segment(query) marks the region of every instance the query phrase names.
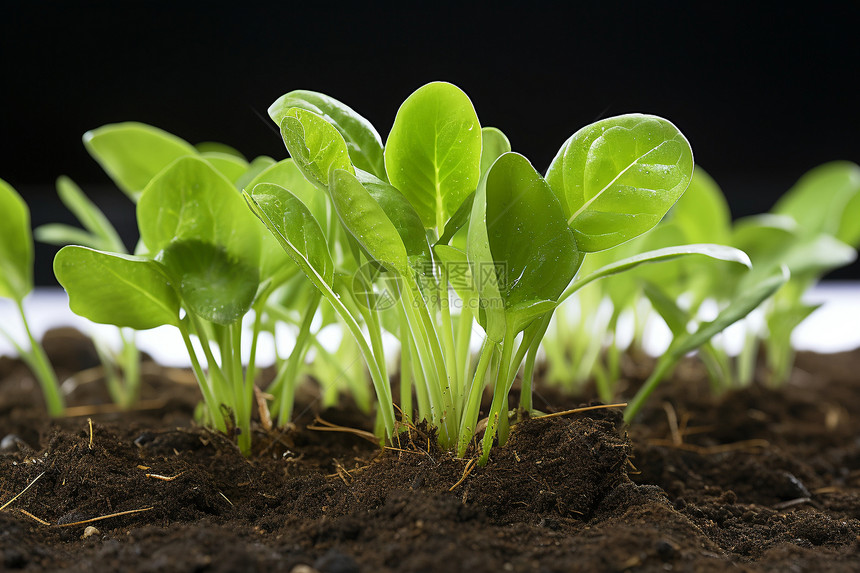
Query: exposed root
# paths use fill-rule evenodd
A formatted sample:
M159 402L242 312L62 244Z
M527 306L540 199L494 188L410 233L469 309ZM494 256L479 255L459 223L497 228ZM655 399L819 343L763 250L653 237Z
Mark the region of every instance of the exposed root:
M7 502L4 505L0 506L0 511L2 511L8 507L35 484L45 473L44 471L35 478L20 492Z
M615 408L622 408L627 406L627 403L618 403L612 404L591 406L547 414L536 417L535 419L541 419L557 417L589 411L602 409Z
M91 523L111 518L127 515L145 512L154 509L153 507L148 507L139 509L120 512L101 516L85 520L65 524L61 524L54 526L61 528L69 527Z

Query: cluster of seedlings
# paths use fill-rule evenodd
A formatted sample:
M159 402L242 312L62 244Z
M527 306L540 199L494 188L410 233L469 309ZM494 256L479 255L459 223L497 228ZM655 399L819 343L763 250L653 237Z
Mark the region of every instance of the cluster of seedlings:
M792 364L791 331L815 309L801 295L825 272L853 261L860 238L860 166L845 162L829 163L808 173L766 214L733 221L718 185L694 163L689 142L673 124L656 116L634 114L611 117L582 128L565 141L544 174L515 151L501 130L481 125L470 98L453 84L437 82L420 87L400 106L385 144L373 125L345 104L315 91L292 91L268 108L291 157L280 161L262 155L250 161L232 147L212 143L196 145L139 122L104 126L84 135L85 147L135 205L140 241L130 253L104 215L69 178L59 178L57 193L82 226L49 225L36 229L36 239L62 245L53 267L75 314L121 329L122 349L99 348L112 397L123 408L135 404L140 378L135 332L169 324L180 331L203 397L199 420L236 437L243 453L251 453L252 415L261 402L281 426L290 422L298 382L308 373L319 380L329 403L345 390L375 419L379 440L390 440L408 423L425 421L434 428L440 446L465 457L472 449L486 464L493 444L505 444L513 422L542 414L533 408L532 393L536 362L546 360L546 381L573 392L592 379L604 403L618 399L621 354L641 351L647 321L658 316L673 336L650 377L625 408L628 423L683 356L697 351L718 391L751 382L760 346L764 348L771 383L784 382ZM14 300L26 325L22 301L32 289L32 242L27 205L7 183L0 181L0 295ZM40 380L50 415L61 416L65 407L55 376L37 340L16 341L3 330ZM260 336L282 336L286 327L294 344L289 352L277 357L275 380L260 392L257 353ZM738 357L731 357L718 334L739 320L745 323L746 340ZM337 324L342 335L335 349L321 342L321 331ZM634 324L632 341L618 334L623 317ZM480 399L489 387L492 404L482 420ZM512 410L508 397L519 379L519 407ZM358 359L365 368L345 367Z

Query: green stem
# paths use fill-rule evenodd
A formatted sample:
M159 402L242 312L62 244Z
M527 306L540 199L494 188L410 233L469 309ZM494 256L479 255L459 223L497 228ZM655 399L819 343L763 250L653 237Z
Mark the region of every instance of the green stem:
M464 392L464 384L460 377L453 335L453 327L450 310L450 302L448 290L448 277L446 268L443 264L441 281L438 293L441 311L441 335L444 351L446 372L452 394L451 402L452 410L448 415L458 419L460 415L459 409L461 405Z
M141 375L140 352L136 345L136 337L133 329L128 336L125 335L121 327L119 331L122 344L121 357L122 362L121 366L125 385L125 400L121 407L126 408L130 408L139 399Z
M533 334L524 332L523 340L519 349L527 348L526 360L521 387L520 402L520 410L526 413L530 413L533 408L533 377L537 353L548 328L552 317L550 313L539 319ZM528 334L532 336L527 340Z
M740 385L745 387L751 385L755 376L756 359L759 347L759 340L757 335L753 332L751 328L748 328L743 345L736 361L737 378Z
M251 406L253 399L253 384L244 380L241 355L242 321L238 320L229 327L229 339L231 352L229 354L231 359L232 379L234 387L234 393L238 398L236 406L237 410L237 425L240 431L238 438L238 446L243 455L247 456L251 455Z
M311 326L322 296L318 292L313 295L311 302L300 326L294 347L284 367L278 372L278 379L274 382L280 390L278 422L281 427L286 426L292 415L296 385L299 369L305 355L305 350L311 337Z
M470 347L472 331L473 317L473 313L470 306L467 305L467 301L463 300L463 305L458 320L456 345L456 361L460 374L462 387L459 402L462 403L462 398L465 394L466 390L466 382L470 380L471 364L471 358Z
M42 346L32 334L21 300L16 300L16 304L30 344L30 352L22 352L21 356L34 373L41 386L49 415L54 418L63 416L65 408L64 400L60 392L59 385L55 372Z
M459 429L457 451L459 458L464 456L474 433L477 423L480 409L481 397L483 393L487 370L495 348L495 344L485 337L481 350L478 363L469 390L467 402L462 415Z
M196 377L200 388L209 411L212 422L216 429L222 432L226 432L227 428L220 407L213 394L206 376L201 366L191 341L189 332L185 324L185 321L181 321L178 326L184 342Z
M502 412L505 398L507 394L507 381L511 367L511 358L513 350L515 335L512 328L508 325L502 345L502 353L494 389L493 399L488 417L488 423L482 441L482 452L479 462L480 467L487 464L501 415L507 416L507 412Z
M434 369L434 363L430 353L428 340L423 325L415 315L414 300L409 289L404 289L401 304L411 334L410 338L420 364L429 404L431 423L440 429L440 442L441 434L447 430L443 425L444 406L441 390L441 384L438 379L438 370Z
M677 362L678 358L667 351L658 361L653 372L624 410L624 419L625 423L630 424L642 407L646 401L664 378L672 369Z

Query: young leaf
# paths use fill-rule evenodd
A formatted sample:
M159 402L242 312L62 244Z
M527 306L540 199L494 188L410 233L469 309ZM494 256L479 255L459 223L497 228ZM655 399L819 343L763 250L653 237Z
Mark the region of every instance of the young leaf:
M293 159L289 158L278 162L265 169L246 185L245 189L251 191L258 185L262 183L271 183L287 189L301 201L311 212L324 231L328 230L330 224L329 217L328 198L325 191L308 181Z
M490 341L499 343L504 339L506 331L506 320L503 300L500 292L494 260L490 247L488 234L487 199L487 186L488 172L482 176L474 197L467 237L467 257L475 287L480 297L480 307L478 318Z
M398 111L384 151L385 167L390 182L406 196L418 212L425 227L434 228L441 234L444 224L479 183L482 137L477 115L468 96L457 87L445 82L434 82L421 87L407 98Z
M627 241L655 226L684 192L693 176L693 158L689 143L674 125L659 117L637 114L631 114L601 120L576 132L562 147L553 161L547 174L547 181L562 203L569 224L574 231L579 247L586 252L600 251Z
M32 289L33 244L30 228L30 216L28 207L19 194L7 183L0 178L0 211L4 220L0 227L0 297L11 298L20 302Z
M87 150L121 189L135 201L140 193L153 177L178 158L190 155L197 155L197 150L187 142L173 135L152 126L135 122L127 122L107 125L84 134L83 141Z
M98 238L101 249L116 252L125 252L125 247L117 232L103 213L83 192L71 179L65 176L60 176L56 183L58 194L62 202L91 234Z
M707 342L714 336L739 320L745 317L784 285L790 279L790 273L787 267L782 266L772 274L741 292L731 300L728 306L722 310L714 320L700 324L697 330L688 336L675 339L667 352L680 357L696 349Z
M224 247L231 258L241 261L249 267L258 267L260 258L261 229L253 214L249 212L233 185L208 163L200 158L186 157L178 160L151 182L142 193L137 208L137 217L142 239L150 253L157 253L176 240L196 240Z
M424 227L418 214L409 202L397 189L366 172L356 169L356 178L358 179L395 227L406 249L410 265L420 271L425 271L427 265L432 264L430 247Z
M738 249L721 245L703 244L691 244L665 248L640 254L612 263L576 280L564 293L559 299L559 303L590 282L631 269L643 264L653 263L670 260L683 256L692 255L703 255L714 259L737 263L752 268L749 257L742 251Z
M195 149L201 154L206 154L212 152L229 155L233 156L247 163L247 158L237 149L229 145L223 143L211 141L204 141L206 142L201 142L194 145Z
M64 224L50 223L37 227L34 231L34 236L37 241L44 243L58 246L75 245L89 247L98 250L115 251L111 247L107 245L103 239L77 227Z
M67 246L60 250L54 259L54 273L69 295L70 308L77 314L95 322L144 330L167 324L176 325L179 320L179 299L156 261L146 258L103 252L79 246Z
M567 225L558 201L543 178L522 155L510 152L501 156L490 169L486 182L486 221L490 250L497 265L499 290L507 308L537 300L556 300L575 275L582 261L573 233Z
M268 109L269 116L280 126L291 108L299 108L315 113L330 123L339 131L346 143L351 161L358 168L371 173L380 178L386 178L384 163L382 139L371 123L348 106L337 100L321 93L304 90L295 90L280 97Z
M241 191L252 187L248 185L263 172L277 163L275 160L268 156L258 156L250 162L247 169L235 182L236 187Z
M235 184L245 173L249 166L247 161L234 155L220 152L209 151L200 154L200 156L211 164L218 171L228 179Z
M260 218L282 246L304 272L315 272L326 285L333 285L334 266L323 232L313 215L301 200L284 188L272 183L259 183L252 189L251 194L245 193L245 197L255 214Z
M485 127L481 129L482 143L480 166L481 174L486 173L496 160L503 154L511 151L511 145L508 139L503 132L496 128L492 127Z
M468 222L472 209L475 196L474 192L467 196L458 209L445 224L444 231L435 244L438 245L447 245L462 227Z
M259 269L230 256L223 247L207 242L192 239L174 241L161 251L156 259L165 267L187 310L209 321L223 325L230 325L241 319L251 307L259 284Z
M310 182L321 189L327 190L331 173L339 168L354 174L354 169L350 160L346 144L342 136L333 125L317 114L298 108L291 108L286 112L281 124L281 133L287 148L296 165Z
M856 238L846 230L860 218L860 202L856 198L860 193L860 166L848 161L835 161L819 166L805 174L790 190L781 197L771 211L776 214L792 216L799 225L801 234L807 236L827 233L853 245ZM849 204L854 207L848 210Z
M731 231L731 216L728 204L720 188L716 183L700 166L696 164L690 184L686 191L672 208L667 217L671 222L682 230L688 243L702 243L729 244Z
M378 203L356 177L347 171L337 169L332 172L329 186L332 200L338 215L344 226L370 257L381 264L389 270L397 272L402 276L408 276L410 270L407 250L397 229Z

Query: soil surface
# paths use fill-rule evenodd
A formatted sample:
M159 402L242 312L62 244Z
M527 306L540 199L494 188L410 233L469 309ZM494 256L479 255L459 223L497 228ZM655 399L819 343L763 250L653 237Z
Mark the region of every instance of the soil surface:
M94 351L78 335L64 331L50 333L46 346L62 378L86 370L63 386L78 416L47 421L36 383L20 362L0 357L0 505L0 540L0 571L269 571L340 573L363 571L491 572L510 571L860 571L860 351L826 356L800 353L791 383L778 391L759 385L711 398L702 368L694 361L683 363L630 430L622 427L619 411L612 409L520 422L484 468L436 449L425 427L413 428L383 451L359 432L321 431L315 417L345 428L369 430L373 424L345 399L339 408L316 412L314 385L304 387L296 427L278 432L255 431L255 456L245 460L230 440L192 423L198 392L190 373L146 363L141 409L119 413L107 407ZM563 411L587 402L538 387L537 408ZM626 364L626 395L640 383L648 365Z

